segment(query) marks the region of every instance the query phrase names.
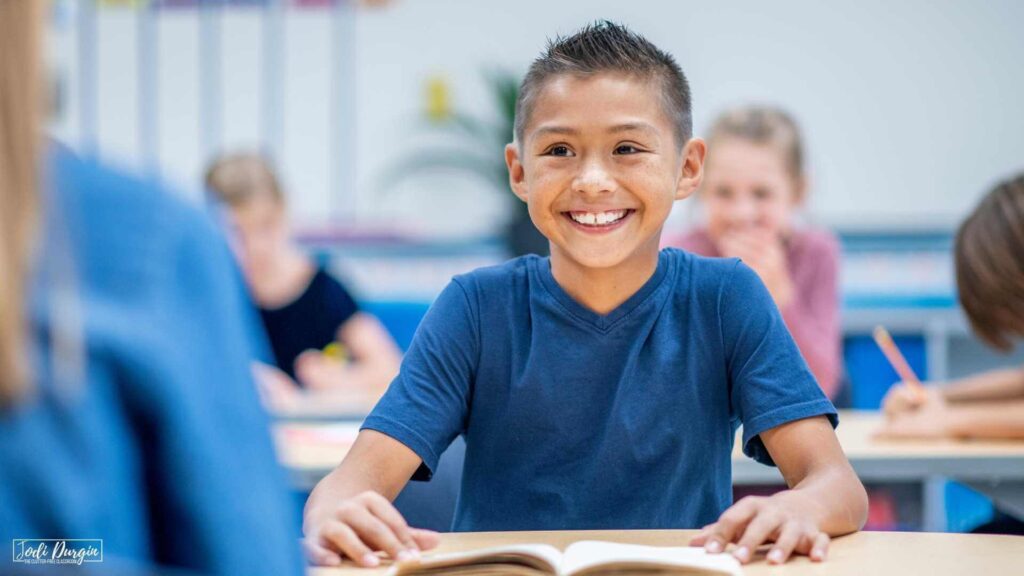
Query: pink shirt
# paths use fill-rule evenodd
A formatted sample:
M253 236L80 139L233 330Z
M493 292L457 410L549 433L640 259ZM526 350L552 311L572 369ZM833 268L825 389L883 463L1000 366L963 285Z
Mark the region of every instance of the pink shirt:
M841 364L841 338L839 322L838 266L839 252L837 239L826 230L795 230L786 243L787 266L794 286L795 296L790 304L780 311L785 322L811 370L823 390L830 398L834 397L838 389ZM703 228L663 240L663 245L677 247L704 256L717 257L721 256L707 231Z

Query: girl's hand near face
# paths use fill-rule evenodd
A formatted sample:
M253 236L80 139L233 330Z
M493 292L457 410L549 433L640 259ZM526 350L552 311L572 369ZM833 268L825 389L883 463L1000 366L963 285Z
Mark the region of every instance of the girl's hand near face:
M760 228L751 228L742 230L730 231L716 241L719 252L726 257L738 257L757 273L773 298L778 308L782 309L789 305L794 297L794 289L788 266L785 249L781 237Z

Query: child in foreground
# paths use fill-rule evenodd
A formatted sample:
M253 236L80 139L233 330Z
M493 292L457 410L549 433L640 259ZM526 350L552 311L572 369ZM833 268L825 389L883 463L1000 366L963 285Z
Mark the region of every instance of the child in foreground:
M779 109L761 106L748 106L729 110L720 115L712 125L707 138L709 152L703 180L698 194L705 218L703 225L665 243L700 255L716 257L737 257L754 269L770 293L797 345L826 395L833 399L838 392L841 361L841 339L839 323L838 265L839 255L838 242L830 232L797 225L795 215L806 201L809 186L804 163L805 154L799 128L790 115Z
M381 394L398 370L400 352L388 333L376 318L361 311L345 287L323 268L318 266L291 240L283 191L268 161L259 155L242 153L222 156L209 167L206 177L207 190L217 202L227 206L235 243L235 251L268 336L277 367L259 366L256 374L263 394L273 407L284 407L300 393L300 387L322 395L341 390ZM324 348L336 347L343 344L353 362L343 362L323 352Z
M989 345L1003 351L1012 350L1015 340L1024 336L1024 174L995 186L959 228L954 248L958 297L974 331ZM1013 367L974 375L946 383L927 386L923 396L902 383L890 389L882 404L888 420L883 434L894 437L1024 438L1024 367Z
M801 357L766 289L753 271L735 259L707 259L672 249L659 252L661 229L674 201L689 196L700 184L706 144L691 135L690 91L675 59L631 31L606 21L554 42L531 67L518 94L514 142L505 148L512 189L527 205L534 224L550 240L551 258L529 256L455 277L424 318L397 377L365 423L344 461L317 485L306 505L304 525L306 551L317 564L338 564L344 555L367 567L379 565L376 549L402 561L438 544L438 534L409 528L390 502L410 478L428 479L445 447L460 434L466 437L465 467L454 531L677 528L706 527L691 543L716 553L735 542L734 556L746 563L761 544L773 542L768 560L781 564L794 552L824 560L830 537L857 531L866 519L866 494L835 438L836 414ZM777 464L791 489L769 497L745 499L731 506L731 453L735 431L742 422L744 452L766 464Z

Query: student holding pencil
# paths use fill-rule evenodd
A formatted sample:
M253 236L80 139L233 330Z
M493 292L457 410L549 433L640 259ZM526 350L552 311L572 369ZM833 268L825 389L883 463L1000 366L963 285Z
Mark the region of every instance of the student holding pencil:
M1015 340L1024 336L1024 174L996 186L979 204L958 230L954 249L958 298L975 333L990 346L1003 351L1011 350ZM884 398L883 407L888 419L882 434L894 437L1024 438L1024 366L985 372L946 383L932 383L923 387L911 380L895 385Z
M41 57L44 1L0 0L0 545L0 574L20 573L14 539L102 539L102 564L27 566L25 573L152 574L170 573L228 576L298 576L303 569L283 474L276 464L265 417L257 399L248 368L252 333L245 321L251 314L225 242L201 215L155 185L108 171L52 145L47 153L41 136L45 105Z
M673 249L659 250L661 230L674 201L691 195L701 182L706 144L692 136L689 85L672 56L622 26L603 21L552 43L524 77L517 103L514 141L505 150L512 191L527 204L533 223L551 242L551 258L529 256L455 277L425 316L397 377L369 417L343 463L320 482L307 502L304 524L306 552L319 564L338 564L344 555L365 566L377 566L379 549L401 561L437 544L437 534L410 528L390 502L410 478L428 479L447 445L460 434L466 437L465 467L454 530L705 528L691 543L718 554L731 542L740 562L749 562L758 546L770 542L769 562L783 563L793 552L824 560L830 537L858 530L866 520L866 494L835 438L836 411L817 385L758 275L736 259L708 259ZM745 454L780 468L790 488L767 498L751 497L731 504L731 453L737 424L742 423Z

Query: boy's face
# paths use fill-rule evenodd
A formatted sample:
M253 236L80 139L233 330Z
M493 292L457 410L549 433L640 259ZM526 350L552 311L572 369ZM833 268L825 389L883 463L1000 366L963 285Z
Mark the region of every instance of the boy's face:
M675 200L689 196L700 183L705 146L701 140L693 139L681 148L662 102L660 85L621 74L604 73L586 77L563 75L549 80L540 89L523 134L523 142L505 147L511 185L516 195L527 203L532 222L551 242L552 256L585 268L610 268L657 254L662 227Z

